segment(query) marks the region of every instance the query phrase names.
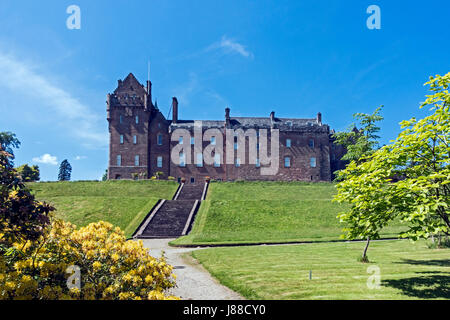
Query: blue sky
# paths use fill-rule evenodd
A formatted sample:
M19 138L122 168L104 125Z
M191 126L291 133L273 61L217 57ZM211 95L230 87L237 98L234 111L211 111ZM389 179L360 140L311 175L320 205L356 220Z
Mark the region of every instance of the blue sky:
M105 96L114 90L118 80L132 71L143 84L147 77L147 60L151 62L150 75L153 85L153 95L164 114L168 114L172 96L178 97L181 119L223 119L225 106L230 106L232 116L268 116L273 109L279 117L314 117L320 111L323 115L323 121L336 130L344 130L352 121L352 114L356 112L370 112L383 103L382 143L386 143L398 134L400 120L423 116L428 112L417 108L427 92L423 84L429 76L450 72L450 18L450 1L312 1L251 1L237 0L171 1L167 0L127 1L38 1L2 0L0 13L0 131L13 131L23 144L16 152L16 164L39 164L42 180L56 180L60 161L68 159L73 168L72 179L99 179L107 167L108 155L108 137ZM68 30L66 8L73 3L81 8L81 30ZM366 25L368 7L373 4L381 8L381 30L369 30Z

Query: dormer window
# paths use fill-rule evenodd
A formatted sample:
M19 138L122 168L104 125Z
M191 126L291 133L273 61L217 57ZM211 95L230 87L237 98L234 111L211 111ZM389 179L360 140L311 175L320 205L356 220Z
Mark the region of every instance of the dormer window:
M292 121L287 121L286 124L290 127L292 127Z

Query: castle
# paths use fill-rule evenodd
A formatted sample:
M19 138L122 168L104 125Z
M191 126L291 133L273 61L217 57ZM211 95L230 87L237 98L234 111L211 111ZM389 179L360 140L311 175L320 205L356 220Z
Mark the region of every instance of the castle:
M344 168L345 162L339 159L345 154L345 149L341 146L334 144L330 127L322 122L321 112L314 118L307 119L289 118L278 118L273 111L266 117L232 117L229 108L225 108L225 117L221 120L207 120L199 121L178 119L178 100L172 97L172 120L166 119L156 105L152 102L151 81L144 88L131 72L124 80L118 80L118 85L114 92L107 95L107 118L110 132L108 179L134 179L153 176L157 174L164 178L173 177L177 180L189 183L204 182L207 177L222 181L244 180L315 181L332 181L334 171ZM270 149L268 155L272 156L271 165L276 165L276 170L269 174L264 174L264 170L269 164L262 161L260 144L266 145L262 139L268 137L267 147L277 143L277 149ZM205 151L215 143L231 147L222 151L213 150L212 160L208 161ZM247 161L253 157L253 161Z

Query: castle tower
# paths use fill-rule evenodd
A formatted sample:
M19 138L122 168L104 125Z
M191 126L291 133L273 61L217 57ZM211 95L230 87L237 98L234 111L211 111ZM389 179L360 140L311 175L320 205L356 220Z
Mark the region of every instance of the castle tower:
M107 118L109 125L110 140L108 174L108 179L135 179L139 177L147 177L149 170L149 154L148 129L151 116L154 107L151 101L151 84L148 80L147 88L140 84L131 72L124 80L118 80L118 85L114 92L107 95Z

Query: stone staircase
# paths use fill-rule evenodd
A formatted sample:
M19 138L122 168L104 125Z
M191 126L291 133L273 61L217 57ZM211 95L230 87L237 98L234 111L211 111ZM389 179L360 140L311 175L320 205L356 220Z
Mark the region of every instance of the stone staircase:
M187 234L190 230L192 222L200 204L206 186L202 184L191 185L181 184L173 200L163 200L156 206L152 210L133 236L133 238L175 238Z

